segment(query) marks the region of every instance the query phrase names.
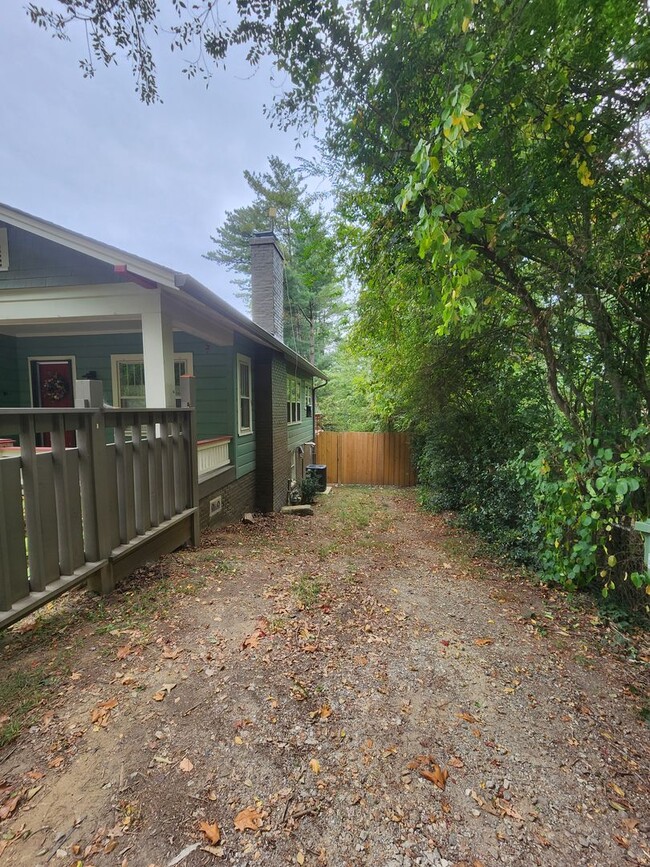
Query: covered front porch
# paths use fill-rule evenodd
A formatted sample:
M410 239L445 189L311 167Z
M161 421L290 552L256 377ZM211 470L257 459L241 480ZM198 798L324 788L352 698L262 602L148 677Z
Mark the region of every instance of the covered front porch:
M242 340L224 319L213 313L206 313L205 305L184 296L182 302L155 284L143 286L140 280L126 279L122 282L101 285L56 287L34 290L3 290L3 319L0 328L0 408L40 407L55 410L75 406L77 380L97 380L103 383L103 402L118 409L179 408L181 376L192 375L197 380L196 417L199 475L208 478L238 464L236 412L236 342ZM17 441L0 443L0 457L16 454ZM47 438L39 437L38 447L49 448ZM69 435L67 445L74 445Z

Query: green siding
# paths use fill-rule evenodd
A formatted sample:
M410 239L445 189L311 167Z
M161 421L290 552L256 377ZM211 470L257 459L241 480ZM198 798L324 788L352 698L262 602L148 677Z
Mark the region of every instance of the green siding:
M287 375L296 377L300 380L301 396L301 419L300 423L288 424L288 444L290 450L302 445L307 442L312 442L314 437L313 425L314 421L313 416L307 419L305 408L305 387L307 384L311 388L313 381L309 375L299 370L297 372L294 366L287 368Z
M231 392L233 399L233 427L235 438L235 460L237 479L255 470L256 466L256 439L255 430L256 422L254 406L255 400L254 390L255 384L254 368L255 364L256 344L240 335L236 335L234 347L232 349L232 365ZM253 433L241 436L238 433L238 412L237 371L236 358L239 353L251 359L252 370L251 385L251 412Z
M80 378L90 371L95 371L97 376L103 383L105 400L109 403L113 401L110 355L115 354L142 354L142 341L140 333L133 334L87 335L17 338L17 350L19 406L31 406L28 357L71 357L75 358L76 376Z
M14 337L0 334L0 406L7 407L16 407L19 403L19 392L17 380L16 351L16 341Z
M15 289L67 285L82 285L90 283L104 283L123 282L123 277L114 273L113 266L40 237L0 221L0 227L8 229L9 271L0 272L0 291L4 288Z
M174 333L174 350L179 353L193 353L193 370L196 382L197 425L198 439L207 439L219 436L232 436L236 434L235 406L235 394L232 387L234 371L233 352L232 347L217 346L185 333Z
M18 405L29 406L31 402L29 387L29 373L28 358L34 356L54 357L59 356L72 356L75 360L77 378L94 370L104 385L104 396L107 403L113 403L111 355L142 354L142 339L140 333L127 334L97 335L79 335L63 337L25 338L17 340L18 380ZM197 381L197 434L199 439L235 434L234 411L234 397L231 385L233 375L232 348L213 345L187 334L179 332L174 334L174 352L192 353L194 374Z

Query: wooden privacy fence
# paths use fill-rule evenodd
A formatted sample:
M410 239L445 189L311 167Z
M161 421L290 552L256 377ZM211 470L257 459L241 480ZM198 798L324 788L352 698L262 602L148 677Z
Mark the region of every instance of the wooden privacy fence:
M401 433L380 433L319 431L317 435L317 463L327 465L327 481L331 484L391 485L403 487L415 486L416 482L415 472L412 466L409 434Z
M97 592L109 592L117 581L148 560L177 548L186 541L198 542L198 497L193 409L129 410L101 409L101 383L77 383L87 387L94 407L69 409L0 409L0 437L18 437L21 454L0 459L0 628L9 625L84 580ZM66 448L66 432L74 434L76 447ZM36 447L43 434L50 438L48 448Z

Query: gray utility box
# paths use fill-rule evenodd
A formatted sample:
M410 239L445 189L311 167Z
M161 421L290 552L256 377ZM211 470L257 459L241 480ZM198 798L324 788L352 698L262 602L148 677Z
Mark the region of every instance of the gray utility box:
M318 483L318 488L316 489L320 492L324 492L327 487L327 466L318 464L309 464L306 468L307 472L315 477Z

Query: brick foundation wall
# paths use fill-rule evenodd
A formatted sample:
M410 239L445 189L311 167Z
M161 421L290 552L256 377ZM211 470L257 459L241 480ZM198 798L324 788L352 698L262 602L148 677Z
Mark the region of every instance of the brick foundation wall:
M202 498L199 504L200 526L202 531L212 527L216 527L239 521L246 512L254 512L256 508L256 474L252 472ZM216 497L221 497L223 508L210 519L209 512L209 502Z

